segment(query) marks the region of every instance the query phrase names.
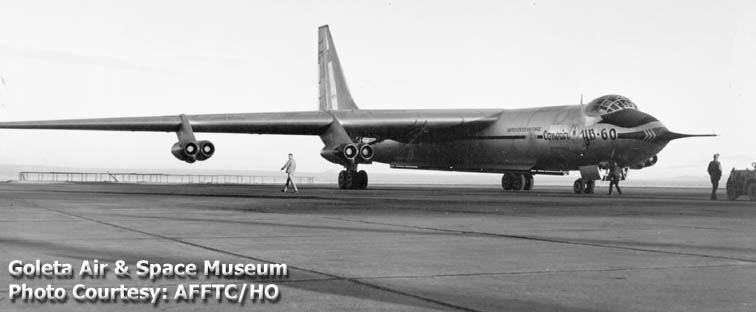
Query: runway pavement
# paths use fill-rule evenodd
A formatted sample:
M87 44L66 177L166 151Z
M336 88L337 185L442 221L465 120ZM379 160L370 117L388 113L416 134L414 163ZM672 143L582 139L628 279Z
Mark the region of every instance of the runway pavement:
M398 311L756 311L756 203L747 201L709 201L706 189L678 189L624 188L623 196L606 196L603 184L598 194L576 195L568 188L538 188L530 192L505 192L495 187L373 186L366 191L340 190L331 185L302 187L299 193L282 194L277 186L74 184L0 184L0 310L164 310L351 311L355 310ZM8 275L8 263L14 259L70 262L76 266L84 259L125 260L132 264L140 259L171 263L197 263L213 259L234 263L286 263L289 268L289 278L251 281L276 283L283 297L276 303L246 303L243 307L228 302L136 304L82 304L70 300L64 304L9 302L8 284L22 282L33 285L53 284L70 288L81 279L57 279L15 280ZM107 279L83 281L92 286L165 285L205 281L174 279L151 281L136 279L119 280L109 275Z

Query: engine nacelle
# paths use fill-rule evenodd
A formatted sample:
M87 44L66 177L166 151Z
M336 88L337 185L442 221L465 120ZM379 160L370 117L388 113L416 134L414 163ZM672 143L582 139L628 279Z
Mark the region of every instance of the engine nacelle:
M342 148L343 155L346 159L351 160L357 157L359 149L358 149L357 145L353 144L347 144Z
M360 156L364 161L369 162L371 161L374 155L374 150L372 146L367 144L360 146Z
M640 169L653 166L654 165L658 162L658 157L659 156L655 155L654 156L638 164L634 165L629 168L634 169Z
M211 142L206 140L202 140L202 141L197 142L198 147L199 151L198 151L196 159L202 161L208 159L214 155L215 149L214 144Z
M179 160L184 161L188 163L193 163L197 160L197 156L199 152L198 144L194 142L178 142L173 145L171 149L171 153Z
M356 163L370 163L374 155L374 151L373 147L367 144L358 144L350 143L337 146L324 147L320 153L322 157L331 162L344 165Z

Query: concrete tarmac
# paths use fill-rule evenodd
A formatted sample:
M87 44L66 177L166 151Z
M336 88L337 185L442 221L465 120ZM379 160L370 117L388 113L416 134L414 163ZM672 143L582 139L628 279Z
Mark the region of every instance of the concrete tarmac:
M354 311L756 311L756 203L744 199L709 201L706 189L623 188L624 195L606 196L604 184L593 195L575 195L570 188L539 187L531 192L505 192L495 187L372 186L366 191L339 190L334 186L303 186L298 194L282 194L279 186L201 185L51 184L0 183L0 310L163 310ZM140 259L164 263L199 263L216 259L230 263L287 263L289 278L227 281L223 283L273 283L279 286L282 297L277 303L263 302L239 304L212 300L205 303L160 302L156 306L138 303L78 303L71 298L64 304L9 302L8 284L21 283L36 286L51 284L70 290L74 284L114 287L121 285L173 287L182 283L204 283L208 280L162 279L153 282L136 278L119 280L112 274L103 279L14 279L8 275L8 264L12 259L68 262L77 270L83 259L111 262L121 258L132 266Z

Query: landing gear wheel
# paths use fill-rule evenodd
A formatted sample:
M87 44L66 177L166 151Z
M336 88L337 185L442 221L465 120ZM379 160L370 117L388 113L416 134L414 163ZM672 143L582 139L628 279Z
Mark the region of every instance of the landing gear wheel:
M736 200L739 196L737 188L733 185L728 185L726 191L727 189L727 195L728 199L732 201Z
M751 182L747 187L746 189L747 193L748 196L751 201L756 201L756 182Z
M583 193L583 192L585 188L585 183L582 179L578 179L574 182L573 186L574 192L577 194Z
M526 178L521 174L512 174L513 179L512 188L513 190L518 191L523 190L525 186L526 182Z
M513 175L509 173L505 173L502 177L502 186L504 190L512 190L513 186L513 179L514 179Z
M528 191L532 190L532 189L534 185L534 179L533 175L529 174L525 174L527 175L524 175L525 179L525 183L524 190Z
M355 184L355 189L359 189L363 190L367 188L368 182L368 175L365 170L360 170L355 176L356 180L357 180Z
M353 189L355 184L355 172L350 170L346 170L345 173L345 178L344 189Z
M345 170L343 170L339 172L338 179L338 185L340 189L346 189L346 174L347 174Z
M586 181L584 192L586 194L593 194L595 190L595 181L590 180L592 181Z

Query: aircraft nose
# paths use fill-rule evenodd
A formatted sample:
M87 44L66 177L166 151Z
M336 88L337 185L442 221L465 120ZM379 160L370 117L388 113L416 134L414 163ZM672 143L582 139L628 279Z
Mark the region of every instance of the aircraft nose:
M681 138L703 136L715 136L713 135L696 135L676 133L669 130L656 118L646 113L633 109L625 109L601 116L602 118L601 122L629 130L629 132L621 133L617 137L621 139L628 139L637 140L648 143L665 144L670 141Z
M718 136L715 134L684 134L671 131L660 123L656 122L647 125L635 131L617 134L619 139L629 139L641 141L647 143L665 144L672 140L691 137L701 137Z
M660 132L657 135L656 139L665 141L663 142L668 142L672 140L683 138L694 137L707 137L718 136L715 134L686 134L669 131L666 127L662 127Z
M658 126L654 127L653 126L649 127L645 127L632 132L620 133L617 138L624 139L628 139L642 141L648 143L656 143L667 142L672 139L669 138L671 133L666 127L662 126Z

